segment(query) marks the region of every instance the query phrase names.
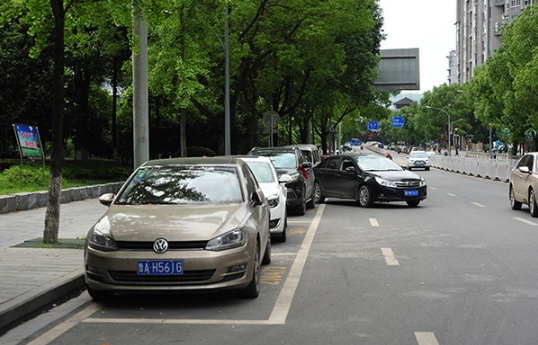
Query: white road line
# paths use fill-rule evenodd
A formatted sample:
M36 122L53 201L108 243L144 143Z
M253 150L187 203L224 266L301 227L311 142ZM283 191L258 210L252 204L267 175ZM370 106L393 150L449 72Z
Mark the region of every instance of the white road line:
M451 193L447 193L447 195L454 197L456 197L456 195Z
M317 209L315 216L306 234L300 249L297 254L283 253L283 255L296 255L295 259L274 306L269 319L265 320L241 320L219 319L143 319L121 318L87 318L81 321L87 323L105 323L144 324L193 324L236 325L281 325L285 324L291 305L292 301L300 280L313 240L321 219L326 204L321 204Z
M433 187L429 187L429 189L433 190L437 190L437 188Z
M296 220L292 221L288 220L287 223L290 224L310 223L312 221L308 220Z
M381 248L381 250L385 258L386 262L388 266L399 266L399 262L398 261L395 257L395 255L392 250L391 248Z
M301 275L317 230L325 207L325 204L320 205L310 226L306 234L300 249L289 272L288 276L280 293L268 321L271 324L285 324L292 300L300 280Z
M99 310L100 306L97 304L93 303L78 313L45 333L27 344L30 345L45 345L50 343L73 327Z
M514 219L527 224L533 226L538 226L538 224L522 218L517 217L513 217Z
M415 336L419 345L439 345L439 344L433 332L415 332Z
M375 227L379 227L379 224L376 218L369 218L369 219L371 226Z
M472 204L477 206L480 207L485 208L486 206L476 202L472 202Z

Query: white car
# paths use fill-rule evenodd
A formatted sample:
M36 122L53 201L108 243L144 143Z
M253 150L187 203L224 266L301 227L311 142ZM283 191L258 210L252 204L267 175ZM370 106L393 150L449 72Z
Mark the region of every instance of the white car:
M408 158L407 169L411 170L415 168L423 168L426 170L430 170L430 168L429 157L425 151L411 151L409 154Z
M287 212L286 208L287 200L287 190L284 184L287 177L290 179L289 175L282 175L280 182L277 173L272 162L268 157L260 156L252 156L254 157L241 158L251 169L270 206L270 231L273 241L278 242L285 242L287 237Z

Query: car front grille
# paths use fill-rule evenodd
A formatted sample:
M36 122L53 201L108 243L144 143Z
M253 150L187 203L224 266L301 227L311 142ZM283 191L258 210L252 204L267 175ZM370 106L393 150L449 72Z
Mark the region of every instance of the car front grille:
M407 187L412 188L420 187L421 180L405 180L403 181L397 181L396 184L399 187L403 187L403 188Z
M171 284L202 283L209 280L215 272L215 268L210 270L185 271L183 275L139 275L134 271L115 271L109 270L108 272L111 278L116 282L122 284L137 284L152 285Z
M193 250L204 249L209 241L173 241L168 243L168 250ZM136 241L116 241L119 250L146 251L153 251L153 241L138 242Z

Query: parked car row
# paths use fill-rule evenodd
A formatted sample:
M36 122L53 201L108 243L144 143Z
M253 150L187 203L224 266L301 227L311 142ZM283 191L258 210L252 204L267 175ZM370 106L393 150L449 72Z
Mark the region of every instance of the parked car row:
M307 210L328 197L356 199L361 207L368 207L378 201L403 201L414 207L428 196L424 179L382 156L361 152L330 156L322 161L318 149L312 145L282 147L255 147L246 156L182 158L149 161L138 168L116 194L105 194L98 200L109 208L88 232L84 254L85 276L88 293L96 300L109 299L117 293L142 292L158 292L215 291L223 289L236 289L246 298L256 298L260 291L260 265L271 263L271 241L285 242L286 238L288 214L304 215Z

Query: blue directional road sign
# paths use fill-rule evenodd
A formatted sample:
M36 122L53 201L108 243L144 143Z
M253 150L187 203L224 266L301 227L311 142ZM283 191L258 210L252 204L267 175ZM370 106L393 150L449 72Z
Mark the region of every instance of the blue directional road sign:
M394 127L398 128L403 127L404 120L403 116L396 116L392 117L392 127Z
M368 130L372 131L376 131L379 130L379 125L377 121L369 121L368 124Z

